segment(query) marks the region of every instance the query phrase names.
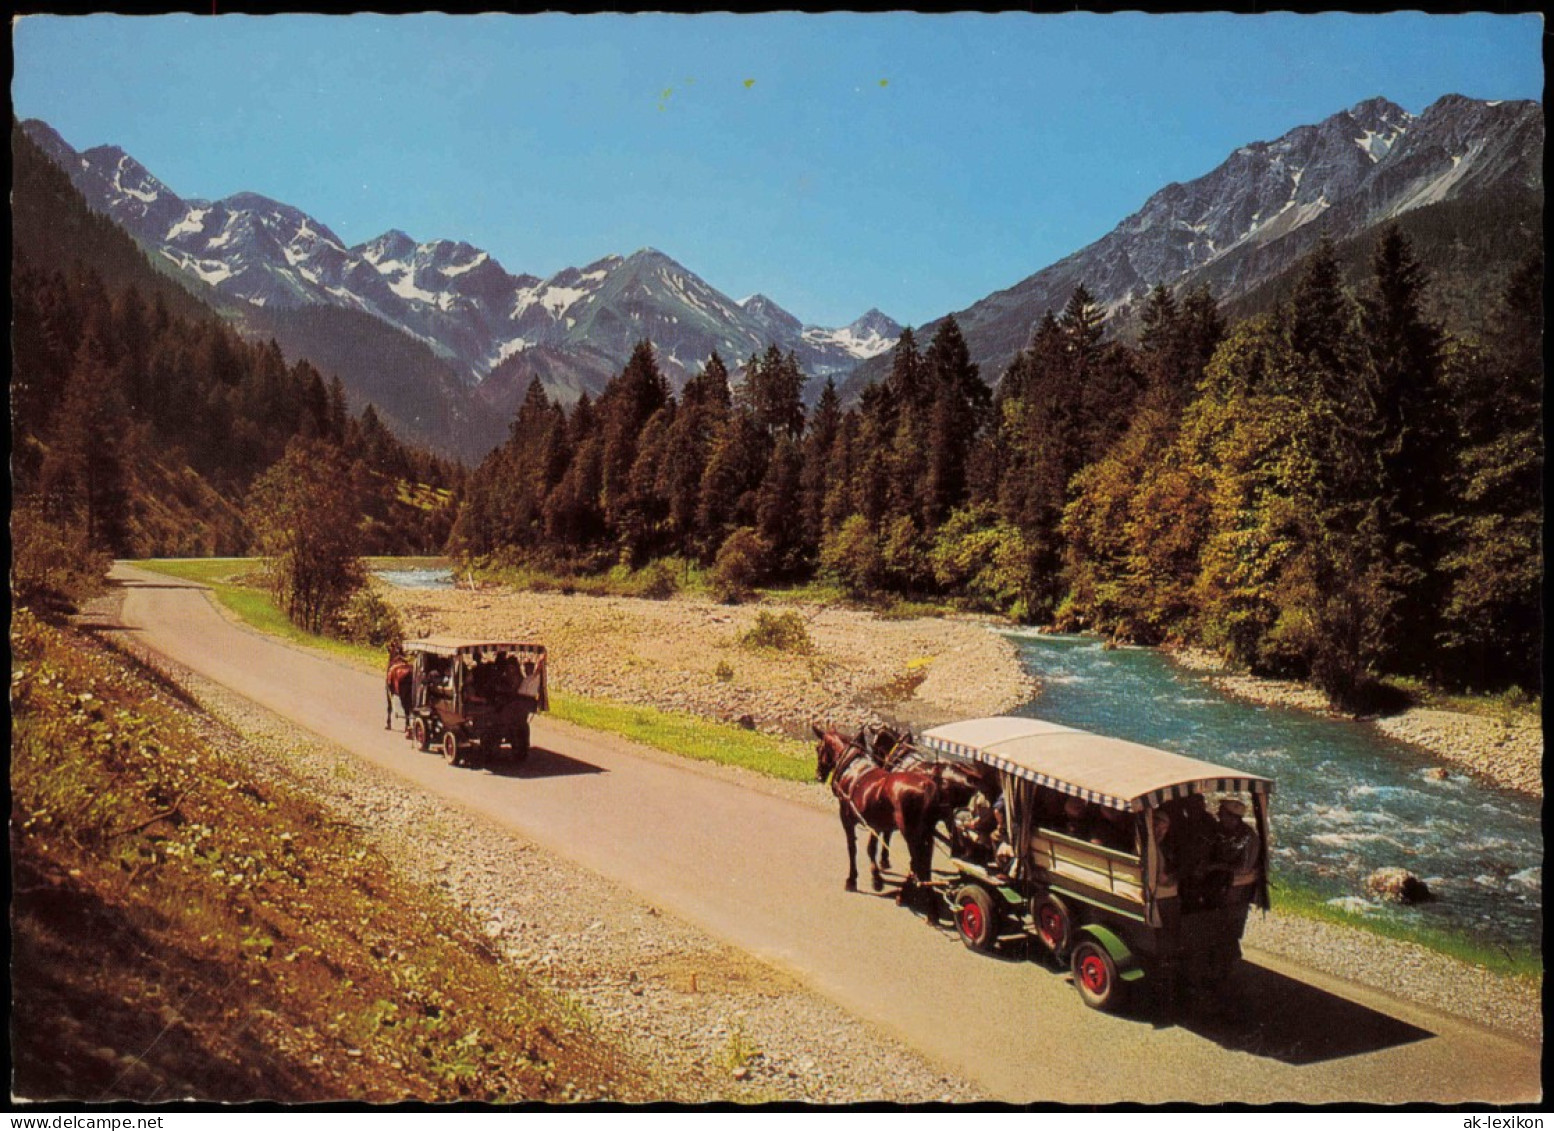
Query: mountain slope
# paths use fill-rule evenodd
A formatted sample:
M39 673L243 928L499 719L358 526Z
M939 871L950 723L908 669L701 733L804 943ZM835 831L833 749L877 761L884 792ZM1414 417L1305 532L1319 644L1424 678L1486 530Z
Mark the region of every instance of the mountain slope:
M284 337L296 311L347 310L371 316L419 341L468 387L495 375L497 384L478 403L505 403L511 388L538 376L565 400L587 390L596 393L644 337L652 340L673 383L682 384L715 349L732 365L774 343L795 353L810 376L841 374L893 342L900 328L876 311L840 330L804 326L767 298L746 308L653 248L565 269L547 278L507 272L487 251L445 240L420 243L398 229L349 247L325 224L286 204L249 192L214 201L183 199L121 149L105 145L78 153L44 122L29 121L25 130L65 170L93 208L113 218L162 261L221 296L226 309L250 326L276 325ZM256 308L275 317L256 318Z
M1208 282L1220 300L1235 300L1289 269L1324 233L1337 241L1352 239L1381 223L1430 205L1491 195L1541 197L1544 123L1541 104L1533 102L1483 102L1448 94L1416 116L1383 99L1371 99L1315 125L1298 127L1276 140L1241 146L1213 171L1191 182L1165 186L1103 238L1012 286L954 314L986 379L996 382L1047 310L1058 311L1081 282L1102 306L1125 323L1134 305L1156 285L1189 286ZM847 381L852 391L888 371L888 357L862 364ZM921 340L931 336L936 322L918 332Z

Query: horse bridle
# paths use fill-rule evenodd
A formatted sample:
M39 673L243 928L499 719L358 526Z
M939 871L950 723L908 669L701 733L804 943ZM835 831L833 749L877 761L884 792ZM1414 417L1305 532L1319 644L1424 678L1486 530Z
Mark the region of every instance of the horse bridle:
M866 753L865 747L855 736L843 750L843 755L832 768L826 779L827 784L835 785L836 780L847 766L851 764L860 755Z

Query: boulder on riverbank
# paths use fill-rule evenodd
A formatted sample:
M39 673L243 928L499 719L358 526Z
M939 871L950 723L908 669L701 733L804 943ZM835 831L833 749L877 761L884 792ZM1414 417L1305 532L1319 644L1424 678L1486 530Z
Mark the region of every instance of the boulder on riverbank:
M1403 868L1394 866L1377 869L1367 878L1366 886L1371 895L1389 902L1407 905L1411 905L1429 901L1435 898L1424 881Z

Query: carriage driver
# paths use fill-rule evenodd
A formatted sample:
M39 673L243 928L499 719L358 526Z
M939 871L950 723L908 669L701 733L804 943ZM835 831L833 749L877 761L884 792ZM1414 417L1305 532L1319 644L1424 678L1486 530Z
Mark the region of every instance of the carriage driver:
M1256 869L1261 853L1261 843L1257 834L1243 819L1247 810L1246 804L1231 797L1220 801L1217 811L1218 824L1217 828L1218 838L1210 869L1227 871L1231 873L1242 873Z
M979 790L972 796L967 808L957 815L957 823L962 834L988 859L995 870L1004 871L1013 855L1005 834L1006 824L1004 797L1001 790L995 800L990 801L986 792Z

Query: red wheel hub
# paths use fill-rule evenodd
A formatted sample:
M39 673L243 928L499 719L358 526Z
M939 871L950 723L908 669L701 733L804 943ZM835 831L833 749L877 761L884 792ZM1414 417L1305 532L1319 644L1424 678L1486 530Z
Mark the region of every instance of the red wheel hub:
M982 937L984 924L981 909L975 902L968 902L962 905L960 913L960 926L963 933L967 938L979 941Z
M1063 923L1061 914L1054 908L1047 905L1040 910L1040 930L1043 941L1050 947L1056 947L1062 943Z
M1108 977L1105 963L1099 955L1086 954L1080 964L1080 977L1086 989L1097 996L1103 994L1108 984Z

